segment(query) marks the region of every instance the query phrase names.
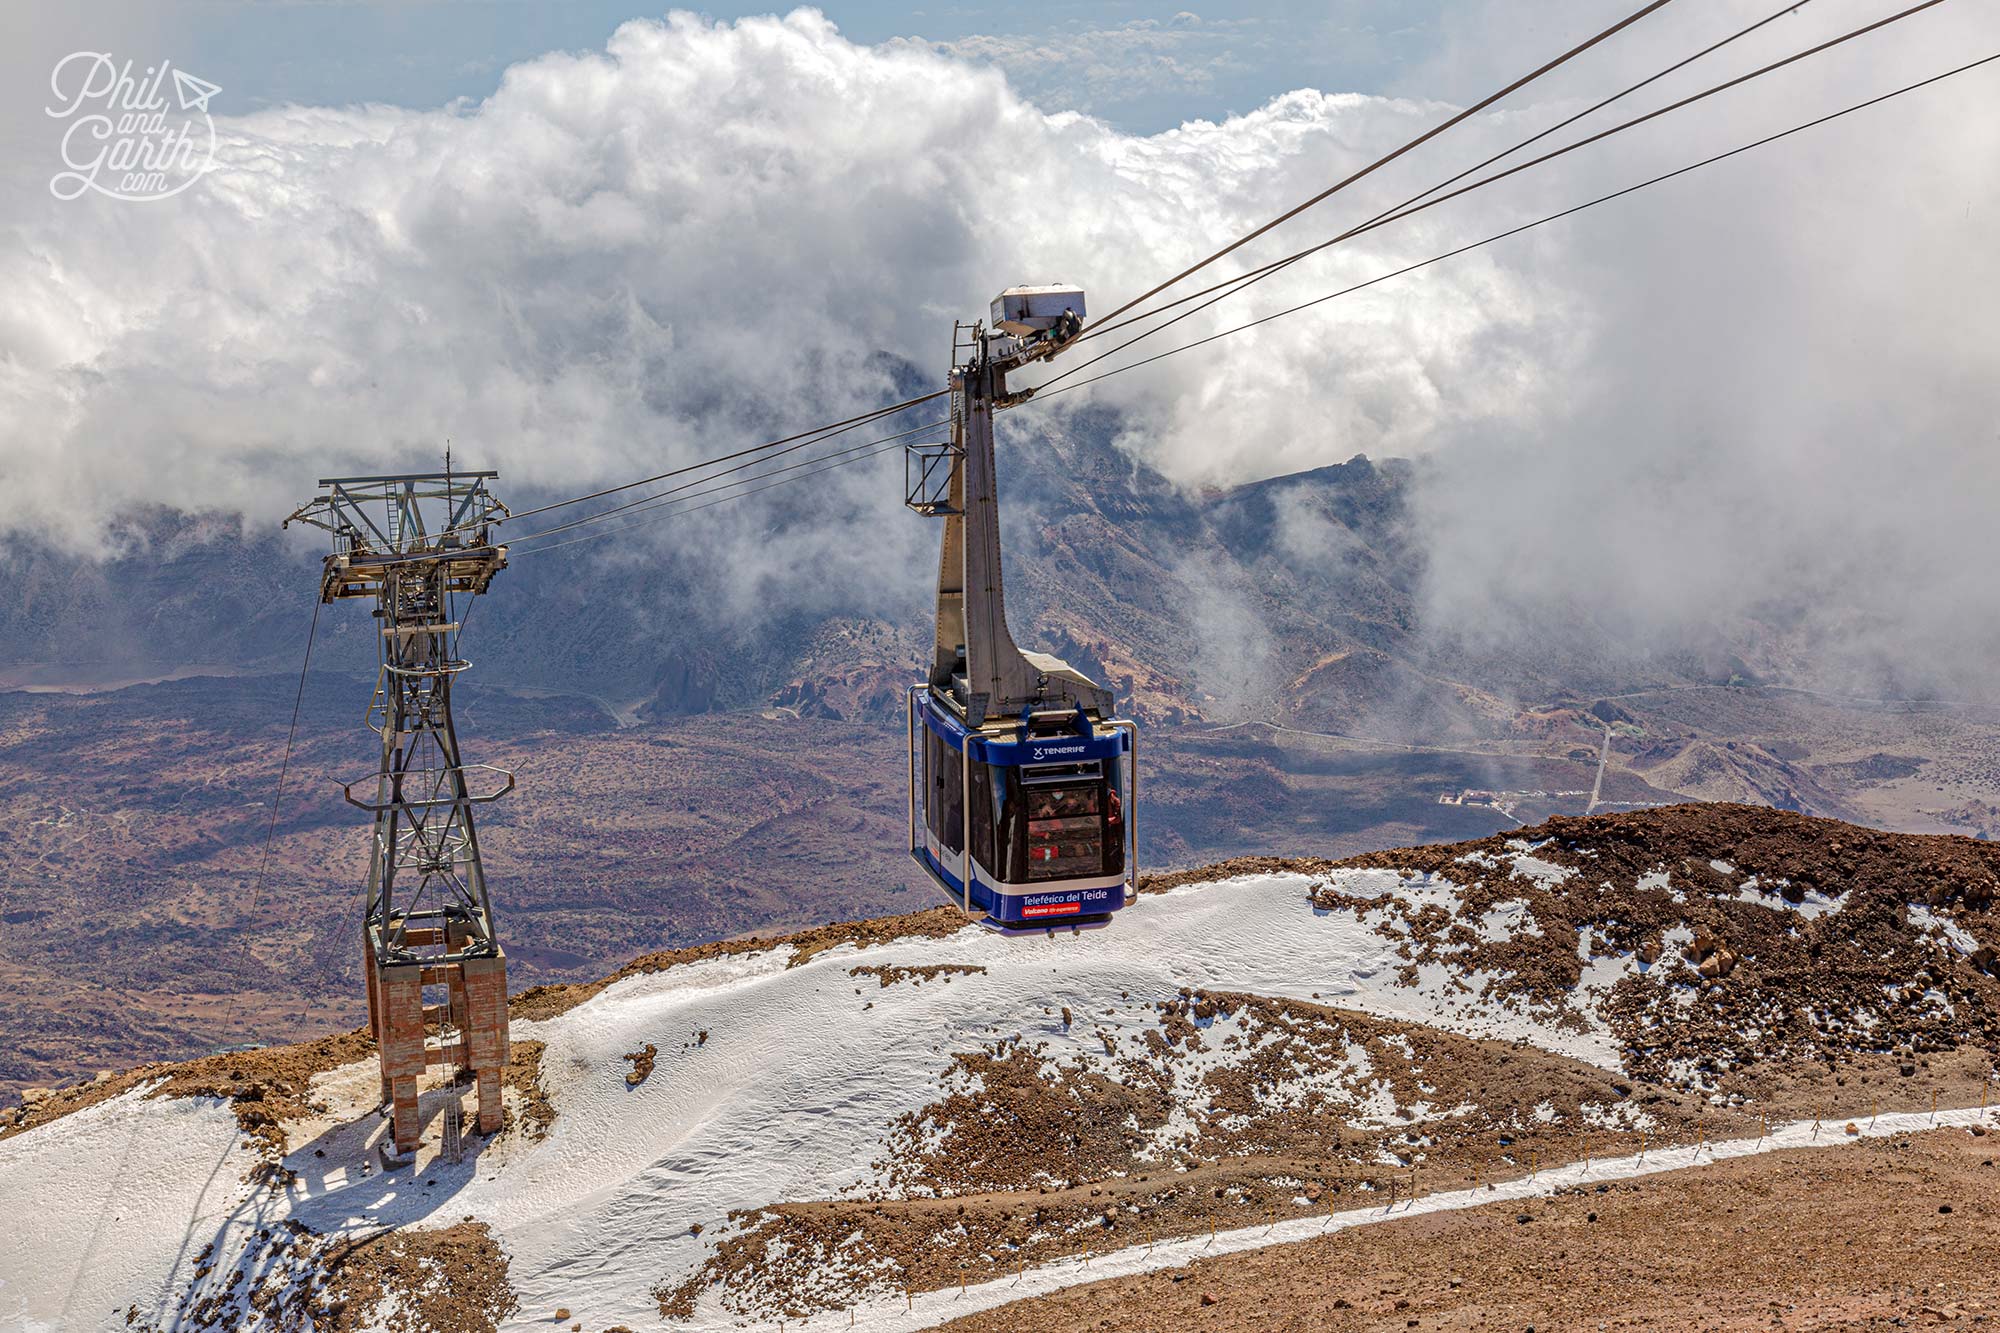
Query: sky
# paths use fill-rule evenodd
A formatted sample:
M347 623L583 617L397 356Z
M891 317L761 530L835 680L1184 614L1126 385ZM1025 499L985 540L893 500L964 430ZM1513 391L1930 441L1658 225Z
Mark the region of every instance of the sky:
M820 7L849 39L869 45L906 40L996 64L1047 110L1083 110L1126 129L1149 134L1194 118L1216 119L1253 109L1276 93L1307 85L1370 92L1393 90L1402 69L1440 44L1442 0L1236 0L1201 13L1201 6L1117 0L1040 0L1030 5L836 3ZM81 0L54 24L68 50L83 44L115 44L142 29L184 67L230 90L234 109L373 101L426 109L491 95L507 66L554 51L600 51L621 23L666 12L624 0L338 0L169 0L128 8ZM720 22L773 12L772 5L740 2L689 7ZM64 52L42 50L41 65Z
M599 3L86 4L10 12L0 85L0 536L106 550L135 506L211 508L269 521L331 464L359 473L456 446L545 491L623 480L885 402L904 367L941 368L951 327L1013 281L1077 281L1100 313L1372 160L1628 11L1625 0L1268 3L1214 12L1118 3L624 15ZM1698 173L1027 409L1059 422L1087 402L1115 409L1121 447L1184 486L1226 485L1370 454L1453 460L1424 502L1431 616L1457 634L1520 633L1559 611L1625 627L1635 644L1672 643L1724 621L1783 617L1805 653L1827 636L1940 681L1987 675L1999 622L1995 370L2000 188L1999 64ZM2000 6L1951 0L1890 29L1317 256L1147 344L1183 343L1408 265L2000 49ZM1225 272L1327 237L1777 9L1761 0L1681 0L1231 258ZM47 114L64 54L101 49L212 81L213 165L170 199L56 198L63 118ZM1809 0L1758 32L1548 142L1660 105L1891 12L1887 0Z

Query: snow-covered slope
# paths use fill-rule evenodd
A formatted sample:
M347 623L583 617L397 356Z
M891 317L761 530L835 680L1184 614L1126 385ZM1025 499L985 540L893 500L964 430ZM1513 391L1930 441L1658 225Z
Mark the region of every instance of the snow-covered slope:
M909 1324L920 1312L901 1293L968 1285L1188 1231L1378 1207L1384 1190L1448 1191L1482 1179L1523 1177L1556 1160L1683 1141L1759 1125L1634 1082L1603 1013L1610 990L1646 970L1629 952L1592 957L1590 934L1565 940L1581 979L1568 995L1503 999L1460 959L1425 960L1406 923L1461 920L1468 950L1533 935L1536 917L1489 886L1475 902L1443 874L1380 867L1253 875L1148 894L1107 929L1010 939L978 929L796 956L791 946L704 959L621 980L556 1018L514 1023L515 1040L544 1042L540 1079L557 1114L545 1138L512 1130L446 1165L433 1122L414 1169L382 1170L372 1062L332 1069L312 1085L323 1111L290 1131L289 1175L265 1182L227 1104L129 1094L0 1142L0 1209L24 1223L0 1228L0 1327L33 1330L98 1326L277 1328L325 1327L321 1257L341 1239L473 1220L499 1240L519 1302L508 1327L547 1327L560 1309L587 1328L683 1326L707 1330L819 1314L826 1326ZM1529 896L1571 879L1524 844L1488 870ZM656 1046L651 1076L628 1084L626 1054ZM1654 984L1698 990L1706 979L1682 966ZM977 1223L953 1200L977 1193L996 1211ZM1744 907L1796 919L1798 906L1776 896ZM1480 1105L1463 1079L1473 1069L1494 1103ZM1963 948L1928 915L1914 927ZM1085 1161L1094 1135L1117 1151ZM957 1266L917 1269L934 1250Z
M122 1325L124 1312L132 1303L148 1309L171 1297L170 1287L208 1236L228 1226L249 1193L241 1180L257 1159L241 1142L236 1120L215 1101L120 1099L70 1115L44 1129L0 1144L0 1329L39 1333Z
M1612 1057L1601 1040L1476 1005L1463 985L1437 969L1415 989L1396 985L1393 945L1351 913L1316 911L1307 877L1274 874L1151 894L1107 929L1008 939L972 926L950 937L832 950L792 967L790 949L713 959L622 981L570 1012L545 1023L516 1022L514 1038L544 1040L543 1079L559 1115L543 1142L506 1138L455 1168L434 1160L435 1125L416 1172L383 1173L370 1155L383 1127L372 1113L373 1065L349 1066L314 1085L332 1107L322 1124L293 1129L295 1188L278 1196L239 1180L252 1164L226 1106L128 1096L0 1144L0 1198L9 1208L45 1206L64 1224L0 1241L0 1321L24 1325L72 1306L98 1316L133 1305L158 1319L177 1309L191 1254L214 1242L218 1274L256 1246L255 1233L288 1216L325 1235L473 1217L491 1224L509 1254L523 1322L544 1322L556 1307L587 1313L591 1326L657 1324L656 1290L695 1271L731 1210L866 1190L895 1121L936 1098L956 1052L1017 1032L1084 1056L1103 1047L1079 1022L1066 1029L1061 1010L1098 1015L1122 1006L1138 1027L1156 1004L1194 987L1311 999L1485 1036L1518 1037L1603 1063ZM929 968L946 963L985 970L890 983L852 968ZM633 1088L621 1055L651 1042L660 1049L654 1074ZM127 1180L130 1204L103 1216L107 1176ZM1393 872L1357 872L1366 887L1394 888Z

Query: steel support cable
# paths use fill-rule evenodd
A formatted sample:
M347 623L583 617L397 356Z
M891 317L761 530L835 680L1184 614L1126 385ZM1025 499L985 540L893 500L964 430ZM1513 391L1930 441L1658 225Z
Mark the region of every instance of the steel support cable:
M938 390L917 397L761 444L633 481L553 502L490 520L494 524L507 522L613 494L759 453L809 437L830 435L863 425L898 411L943 397L949 390Z
M945 425L946 421L940 420L899 435L871 440L765 472L759 472L707 489L699 490L674 498L664 496L656 498L656 503L637 510L634 517L651 509L665 507L707 495L715 494L770 477L809 469L802 475L810 475L819 470L812 465L863 451L862 458L885 452L904 436ZM519 553L530 554L571 544L582 537L569 541L538 547L530 547ZM608 535L634 526L635 522L624 522L600 534L588 534L589 536Z
M830 439L857 427L848 426L839 430L817 435L804 441L734 466L607 509L512 539L512 541L528 541L604 520L625 511L643 507L674 494L765 463ZM895 434L866 442L872 444L897 440L943 425L943 421L933 421Z
M1831 122L1999 60L2000 51L1943 72L1585 202L1301 304L1086 379L1049 392L1053 395L1067 392L1284 317L1500 241ZM889 451L891 446L885 444L853 457L826 462L830 455L797 466L825 463L793 476L654 517L675 517L739 499ZM654 520L641 518L604 532L592 533L543 547L531 548L521 554L534 554L603 537ZM716 488L723 491L762 478L762 474ZM697 496L684 496L676 505Z
M666 513L653 514L646 517L638 517L627 523L606 531L588 533L546 546L531 548L520 554L536 554L612 535L618 532L666 517L680 517L694 512L748 497L757 493L802 480L810 476L862 461L893 450L894 445L879 445L852 457L826 462L824 466L811 468L796 475L777 480L741 492ZM726 490L773 474L760 474L756 476L740 479L715 489ZM714 492L698 492L671 503L678 504ZM824 462L833 455L829 455L809 462ZM806 463L794 466L807 467Z
M1633 84L1573 114L1381 212L1324 244L1274 261L1147 310L1139 311L1118 322L1093 326L1070 345L1077 346L1229 287L1248 284L1322 249L1356 234L1362 228L1383 220L1532 145L1657 82L1784 17L1798 12L1813 0L1789 0L1772 13Z
M1277 312L1161 352L1129 364L1048 392L1052 396L1088 385L1256 327L1509 238L1772 143L2000 60L2000 52L1989 55L1734 148L1535 220Z
M257 902L266 879L274 837L302 706L302 702L314 644L318 617L323 602L316 593L305 651L270 817L263 846L258 873L249 898L249 913L254 915Z
M1147 300L1380 169L1661 8L1671 0L1651 0L1631 14L1518 79L1463 110L1284 213L1263 224L1102 317L1109 322Z
M1217 286L1231 288L1194 307L1050 378L1034 388L1038 393L1198 313L1305 258L1340 243L1450 201L1779 70L1942 4L1945 0L1922 0L1915 5L1613 126L1440 195L1401 206L1338 235Z
M1393 161L1668 4L1672 0L1651 0L1638 10L1331 187L1235 241L1195 265L1113 311L1106 319L1113 319L1152 296ZM848 419L645 478L558 501L491 520L496 525L590 500L756 454L814 436L823 437L873 421L897 411L945 396L948 390L940 390Z
M468 598L468 603L464 615L457 618L458 627L452 638L451 654L455 659L459 653L459 646L464 632L465 624L469 619L471 612L479 603L476 598Z
M1106 319L1114 319L1138 304L1407 153L1671 2L1667 0L1651 0L1637 11L1464 110L1340 182L1244 236L1186 270L1113 311ZM591 500L757 454L813 436L824 436L871 422L896 411L942 397L950 391L941 389L888 407L687 466L493 519L498 524Z

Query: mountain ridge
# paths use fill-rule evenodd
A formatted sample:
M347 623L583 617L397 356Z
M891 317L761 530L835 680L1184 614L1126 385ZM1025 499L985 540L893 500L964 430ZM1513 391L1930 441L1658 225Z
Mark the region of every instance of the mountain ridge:
M1439 677L1487 694L1544 698L1571 688L1563 673L1456 649L1423 629L1424 550L1410 508L1425 469L1404 460L1351 460L1217 491L1184 492L1117 446L1121 420L1090 411L1063 425L1042 421L1003 430L1000 452L1012 614L1022 641L1047 643L1122 687L1121 704L1149 724L1262 711L1299 724L1346 725ZM776 704L849 720L881 720L898 705L880 682L909 676L925 652L935 558L930 530L891 504L888 477L875 474L871 490L789 491L790 506L767 510L762 532L690 519L687 541L666 526L546 555L523 543L473 622L481 666L523 686L591 692L656 717ZM17 538L0 551L0 563L22 595L0 612L0 684L81 687L199 670L222 675L285 669L297 660L317 582L317 557L300 541L226 513L184 514L157 508L129 514L109 536L106 559L72 556ZM815 527L857 521L886 525L882 557L859 585L828 589L785 556L827 539ZM358 670L372 667L374 651L358 617L321 615L316 656ZM1297 673L1297 662L1366 662L1359 682L1328 685ZM1493 735L1498 716L1444 715L1430 726ZM1653 669L1653 684L1691 680L1684 664ZM1588 625L1569 625L1571 664Z

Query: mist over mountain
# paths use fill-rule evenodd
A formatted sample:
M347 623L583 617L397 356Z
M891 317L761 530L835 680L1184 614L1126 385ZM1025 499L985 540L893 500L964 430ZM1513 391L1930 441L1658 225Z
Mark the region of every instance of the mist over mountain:
M1146 723L1259 720L1408 741L1516 735L1521 711L1652 686L1762 679L1808 687L1822 682L1820 662L1801 651L1802 623L1866 610L1829 602L1710 622L1679 641L1593 616L1586 607L1526 607L1517 633L1497 634L1450 612L1452 590L1439 584L1438 537L1423 520L1462 491L1457 458L1349 462L1231 488L1183 489L1118 447L1122 416L1108 409L1050 421L1010 422L1001 450L1011 616L1022 634L1114 685L1125 707ZM562 547L525 543L491 591L463 613L476 679L494 686L588 696L622 718L775 707L824 718L876 721L894 717L927 649L938 530L901 507L901 460L893 451L824 486L807 482L704 511L646 521L615 519L571 536L608 535ZM321 534L278 533L271 524L152 508L119 521L118 555L102 560L16 540L0 560L21 596L0 609L0 679L17 686L104 686L169 676L281 673L295 669L312 626L315 670L373 674L372 621L344 603L313 612ZM546 493L514 490L502 476L499 491L525 509Z
M514 498L551 497L652 473L892 400L908 382L939 383L949 326L1017 279L1079 280L1100 312L1440 120L1455 98L1597 21L1575 4L1522 28L1499 6L1469 5L1448 20L1439 58L1409 71L1403 99L1299 89L1241 115L1143 137L1025 100L996 69L918 45L856 45L814 10L720 24L683 13L625 24L602 52L556 53L512 67L487 101L443 110L289 106L220 119L220 162L198 191L142 209L67 205L25 189L1 207L0 534L10 547L117 558L137 513L179 512L258 526L303 498L313 478L462 460L503 470ZM1020 411L1014 430L1110 445L1102 465L1193 496L1367 456L1448 460L1409 495L1399 589L1432 654L1513 666L1480 685L1532 693L1551 650L1560 674L1744 657L1862 694L1981 692L1999 642L1992 450L1994 309L1962 294L1995 286L1990 161L2000 144L1979 72L1630 199ZM1450 205L1327 251L1143 344L1149 352L1230 328L1936 71L1936 51L1990 46L2000 17L1975 5L1938 10ZM815 480L811 526L733 507L682 525L700 544L639 548L623 607L594 601L575 638L674 637L682 624L755 626L775 615L903 620L928 535L897 517L883 479L852 469ZM1280 504L1259 512L1285 532L1246 562L1197 541L1171 562L1177 611L1205 607L1199 657L1175 660L1217 698L1257 699L1311 664L1272 649L1297 630L1258 572L1324 591L1355 571L1344 525ZM1227 262L1257 264L1388 206L1754 16L1735 1L1649 19L1644 42L1618 42L1374 176ZM1822 0L1648 91L1662 102L1854 26L1856 4ZM184 628L116 622L83 630L110 655L177 641ZM611 691L654 693L662 684L607 659ZM203 634L182 660L232 659ZM1372 617L1341 631L1378 650Z

